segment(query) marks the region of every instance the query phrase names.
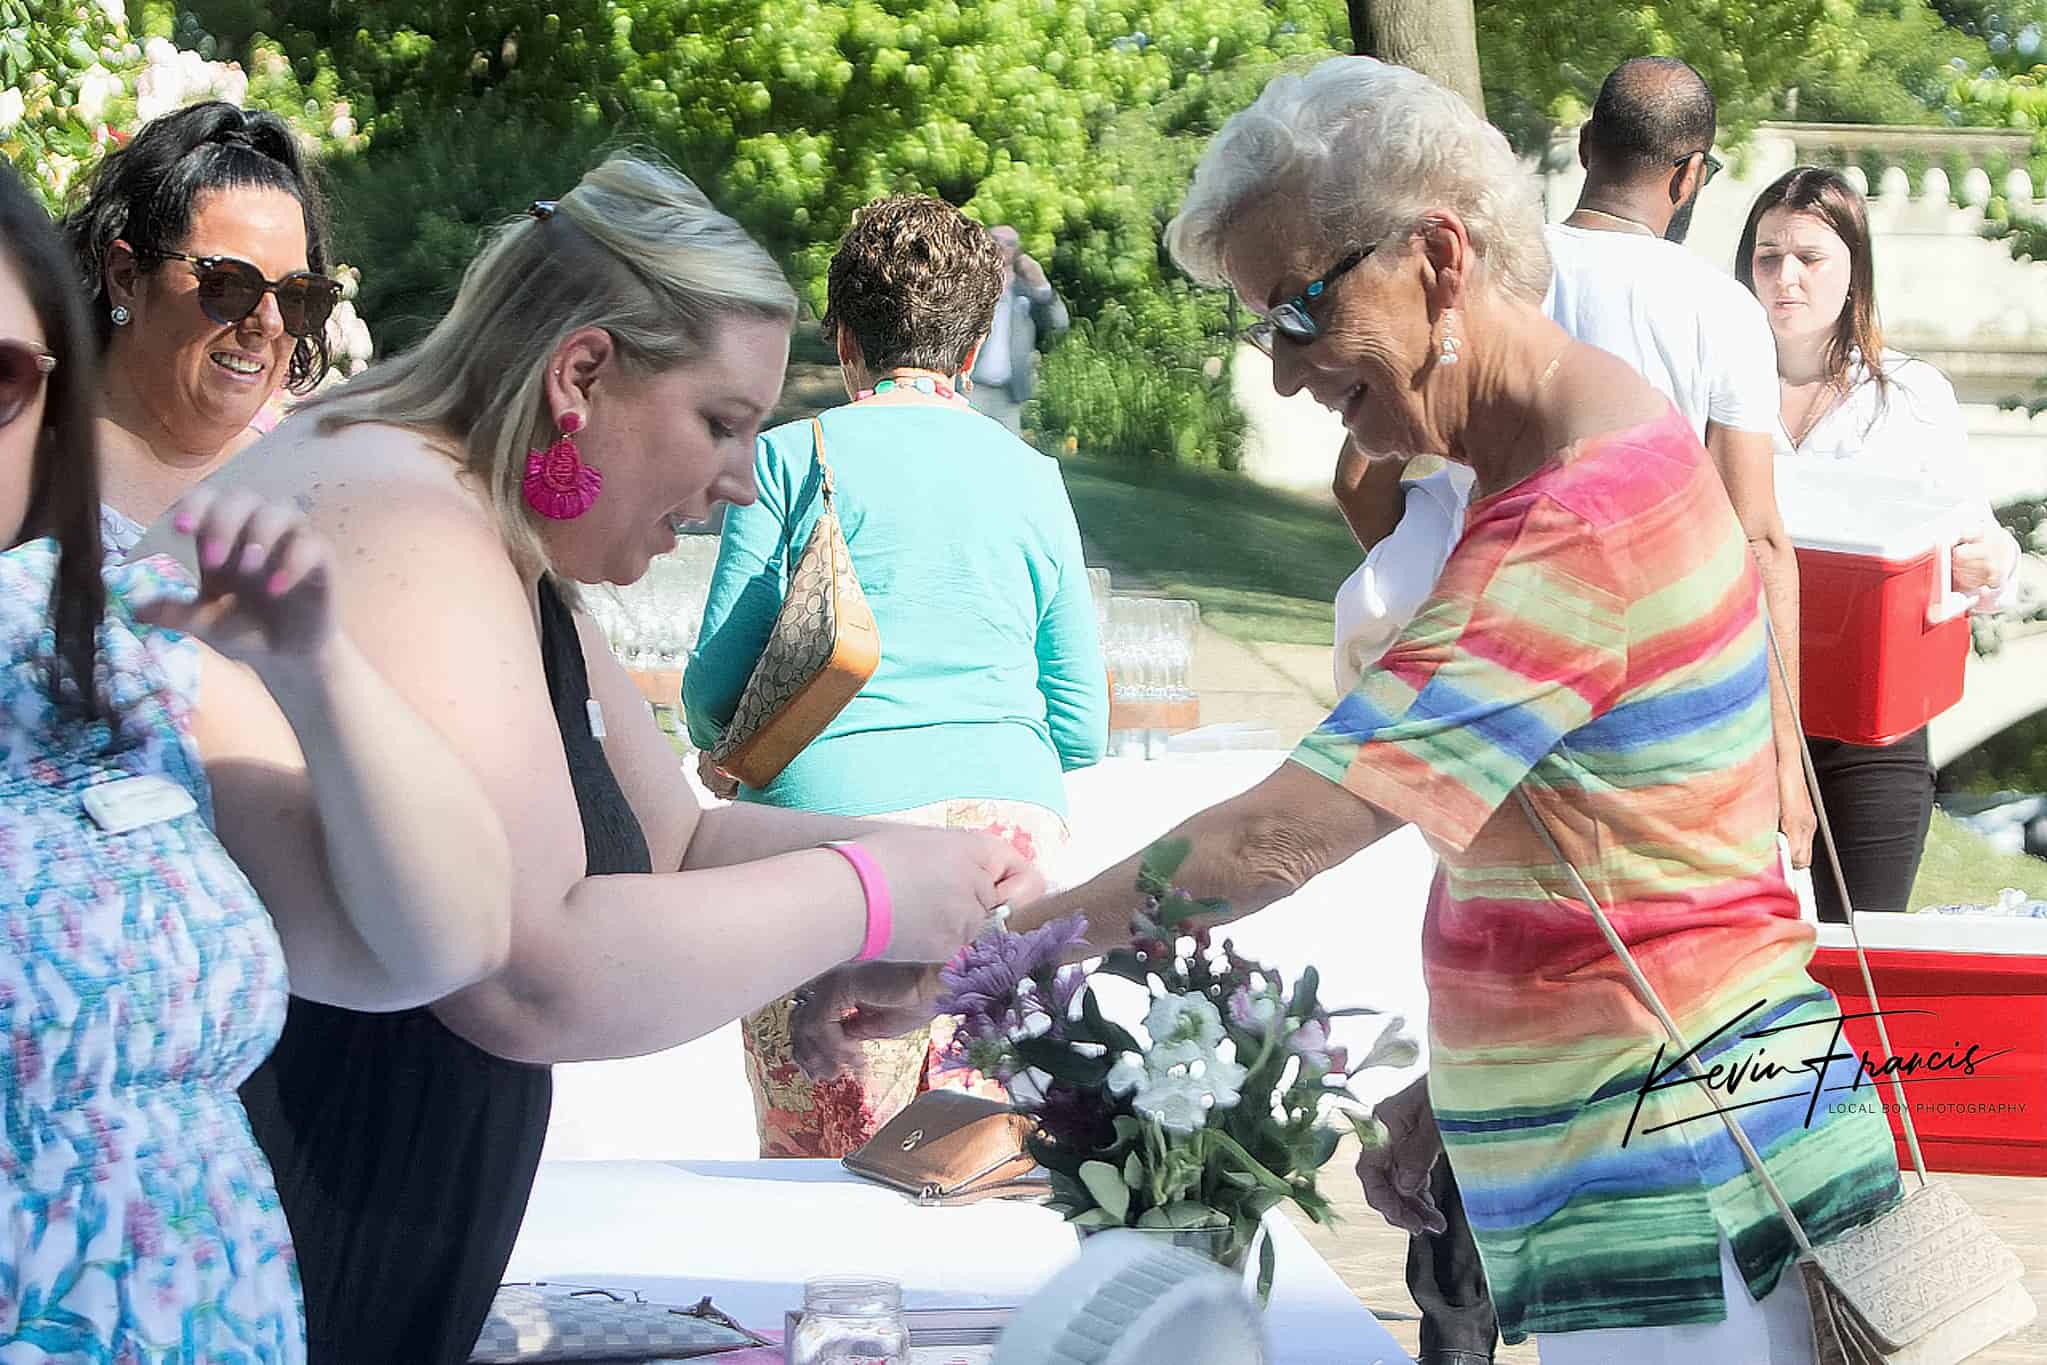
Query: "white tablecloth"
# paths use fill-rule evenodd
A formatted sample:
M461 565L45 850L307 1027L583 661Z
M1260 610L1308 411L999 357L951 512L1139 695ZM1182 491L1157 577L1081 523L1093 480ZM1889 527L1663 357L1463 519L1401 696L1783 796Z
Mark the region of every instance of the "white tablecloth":
M1074 1235L1052 1212L1037 1206L991 1202L958 1208L922 1208L884 1188L854 1179L833 1162L549 1162L542 1166L506 1279L637 1289L656 1301L692 1303L708 1293L719 1307L750 1326L779 1329L785 1312L800 1305L803 1279L833 1273L880 1274L903 1284L908 1307L1016 1306L1077 1253ZM1283 1217L1267 1223L1275 1242L1277 1272L1268 1318L1273 1365L1407 1365L1410 1359Z
M1392 1092L1425 1068L1426 999L1419 962L1419 925L1434 862L1418 832L1402 829L1227 932L1242 951L1292 975L1312 963L1322 976L1321 998L1331 1006L1369 1006L1404 1015L1424 1050L1423 1061L1405 1072L1376 1072L1360 1079L1357 1092L1368 1101ZM552 1160L749 1159L759 1152L736 1024L685 1046L646 1058L557 1066L554 1114L544 1155ZM1150 760L1117 759L1068 775L1067 784L1073 842L1053 874L1063 884L1075 885L1159 836L1183 818L1253 786L1286 757L1278 751L1223 751ZM1338 1020L1335 1038L1358 1054L1384 1024L1368 1018Z

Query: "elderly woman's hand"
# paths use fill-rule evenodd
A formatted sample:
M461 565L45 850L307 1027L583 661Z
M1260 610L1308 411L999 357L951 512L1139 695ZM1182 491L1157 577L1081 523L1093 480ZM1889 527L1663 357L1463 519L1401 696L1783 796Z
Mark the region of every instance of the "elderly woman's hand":
M941 991L937 965L877 963L844 967L821 977L797 993L789 1021L792 1055L799 1067L816 1081L827 1082L852 1072L860 1060L864 1041L898 1037L931 1023L934 1003Z
M322 653L339 634L331 589L331 549L299 512L289 506L266 502L247 492L219 494L202 487L186 495L172 510L171 523L178 533L194 537L199 578L198 597L189 603L161 599L139 608L137 614L148 622L194 635L222 655L248 664L265 677L279 667L318 667Z
M1379 1145L1362 1150L1356 1166L1367 1202L1391 1224L1412 1234L1444 1232L1447 1222L1431 1195L1430 1178L1435 1162L1442 1158L1443 1148L1423 1078L1375 1106L1374 1115L1388 1135Z

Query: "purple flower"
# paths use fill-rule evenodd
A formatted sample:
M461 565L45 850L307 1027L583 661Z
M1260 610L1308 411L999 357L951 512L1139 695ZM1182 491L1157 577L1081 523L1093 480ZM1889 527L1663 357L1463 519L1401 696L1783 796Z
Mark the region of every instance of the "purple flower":
M997 1063L1035 1015L1044 1015L1038 979L1052 971L1070 947L1085 941L1086 920L1078 914L1018 935L1000 927L965 949L940 972L943 991L935 1003L935 1014L957 1016L959 1020L947 1061L953 1065L967 1064L985 1071ZM1061 986L1056 978L1051 982L1055 1003ZM1063 1013L1054 1013L1053 1024L1063 1020Z
M1076 964L1061 968L1054 979L1052 997L1052 1014L1055 1020L1063 1021L1068 1018L1072 1002L1086 983L1086 973L1082 967Z

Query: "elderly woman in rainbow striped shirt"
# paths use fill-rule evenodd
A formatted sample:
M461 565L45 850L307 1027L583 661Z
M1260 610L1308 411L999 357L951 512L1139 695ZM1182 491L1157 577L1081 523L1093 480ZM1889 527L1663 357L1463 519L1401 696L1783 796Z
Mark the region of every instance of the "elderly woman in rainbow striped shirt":
M1702 1086L1687 1081L1618 941L1706 1067L1775 1062L1790 1072L1743 1088L1737 1118L1809 1236L1819 1242L1881 1213L1900 1196L1897 1160L1881 1116L1812 1099L1839 1006L1806 970L1816 935L1800 917L1775 844L1778 812L1759 577L1726 495L1690 425L1623 362L1568 337L1540 311L1549 269L1534 186L1499 135L1454 95L1411 71L1349 56L1274 81L1207 148L1167 244L1191 276L1231 288L1252 312L1280 394L1309 391L1368 452L1440 454L1475 471L1469 522L1429 600L1381 660L1278 770L1250 791L1186 820L1182 889L1248 915L1408 822L1421 827L1443 861L1422 928L1433 1071L1379 1109L1392 1141L1360 1163L1374 1207L1411 1230L1435 1219L1423 1178L1441 1156L1455 1169L1507 1342L1537 1335L1544 1362L1801 1362L1813 1351L1791 1234ZM1015 913L1020 930L1084 910L1098 945L1121 941L1135 905L1136 855L1085 885ZM1837 1061L1824 1084L1848 1084L1854 1063ZM847 994L885 1003L882 983Z

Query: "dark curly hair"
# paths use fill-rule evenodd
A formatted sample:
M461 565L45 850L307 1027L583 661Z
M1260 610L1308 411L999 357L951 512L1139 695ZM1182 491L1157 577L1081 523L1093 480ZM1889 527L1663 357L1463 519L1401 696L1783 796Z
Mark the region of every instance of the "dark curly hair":
M926 195L895 195L871 202L857 212L830 265L824 329L828 336L848 335L871 371L917 367L952 374L961 369L970 348L988 332L1004 282L1000 253L988 231L945 202Z
M46 379L41 424L34 451L29 501L18 539L48 536L56 539L61 557L48 608L56 637L55 663L48 684L52 701L91 720L104 714L96 677L97 639L105 608L94 424L97 353L64 245L45 212L9 166L0 161L0 257L16 272L40 322L44 344L58 363Z
M126 145L106 154L76 192L63 225L86 289L100 350L106 350L113 333L105 274L109 254L116 240L126 240L146 269L162 264L152 253L180 250L190 234L197 201L206 193L246 188L273 189L292 196L302 206L309 269L323 275L329 269L325 207L294 134L280 119L266 111L247 111L220 100L193 104L149 121ZM325 375L330 359L324 332L297 341L290 358L285 387L296 395L311 392Z

